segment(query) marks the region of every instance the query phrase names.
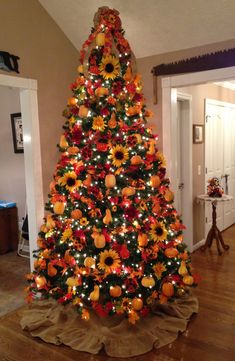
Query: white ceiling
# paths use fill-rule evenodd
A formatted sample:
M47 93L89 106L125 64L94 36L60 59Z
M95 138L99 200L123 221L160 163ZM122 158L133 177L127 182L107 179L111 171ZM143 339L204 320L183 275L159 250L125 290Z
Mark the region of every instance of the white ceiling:
M208 44L233 39L235 38L235 0L38 0L55 21L78 50L80 50L82 44L87 38L93 25L93 17L99 6L106 6L117 9L120 13L124 30L126 30L126 36L137 58Z

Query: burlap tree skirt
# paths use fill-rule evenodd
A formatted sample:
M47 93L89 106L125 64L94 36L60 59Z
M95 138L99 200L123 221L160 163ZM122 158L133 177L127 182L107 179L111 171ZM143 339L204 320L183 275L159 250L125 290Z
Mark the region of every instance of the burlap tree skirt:
M97 354L104 347L107 355L114 357L129 357L143 354L155 348L159 348L173 341L177 338L179 332L185 331L189 319L192 314L198 312L198 302L196 298L191 295L180 298L170 305L163 305L157 304L153 309L150 315L137 321L135 325L130 324L127 319L121 316L115 316L103 318L91 311L89 321L83 321L72 305L64 306L60 305L53 300L46 300L34 302L24 313L21 323L22 328L29 331L32 336L40 338L46 342L58 345L63 344L69 346L75 350L88 352L92 354Z

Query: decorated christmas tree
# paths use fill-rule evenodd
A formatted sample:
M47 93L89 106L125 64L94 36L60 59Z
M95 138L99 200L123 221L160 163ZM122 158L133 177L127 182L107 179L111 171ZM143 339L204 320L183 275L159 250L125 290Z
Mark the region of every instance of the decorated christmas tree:
M123 315L133 324L141 318L151 314L153 305L168 303L180 298L188 292L188 286L195 286L198 280L192 274L189 254L182 242L182 231L184 227L173 205L173 194L169 187L169 181L166 177L166 163L163 155L157 148L157 136L146 126L147 118L152 114L146 108L142 91L141 77L136 71L135 59L128 42L125 38L117 11L104 7L99 9L94 19L95 25L88 39L84 44L81 51L81 64L78 68L78 76L71 87L73 93L64 112L66 119L64 130L58 146L61 153L50 187L49 199L46 208L47 212L37 240L38 249L35 253L35 269L28 277L29 283L27 300L32 301L36 299L54 299L63 305L72 304L83 320L89 320L92 311L101 316Z

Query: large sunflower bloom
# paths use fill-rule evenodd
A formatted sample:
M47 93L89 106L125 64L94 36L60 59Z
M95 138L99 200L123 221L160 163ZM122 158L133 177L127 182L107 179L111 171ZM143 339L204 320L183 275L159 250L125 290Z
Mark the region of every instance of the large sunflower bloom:
M116 145L115 147L111 148L111 151L110 151L113 165L117 167L120 167L125 161L129 159L129 155L128 150L127 148L122 146L123 145Z
M120 64L117 58L116 57L111 55L107 55L102 58L101 63L99 67L100 73L103 77L105 79L109 79L113 80L114 79L119 75L120 69Z
M98 130L102 132L104 131L105 127L107 127L107 126L102 116L98 116L93 118L92 129L94 130Z
M161 222L156 221L155 223L151 225L150 235L153 240L159 242L165 240L167 236L167 231L163 223Z
M98 264L98 268L105 271L105 272L110 273L114 271L118 268L120 267L121 261L117 252L113 250L106 250L100 253L100 261Z
M58 183L63 186L65 186L66 189L71 192L75 190L75 189L80 187L81 183L81 180L78 180L75 172L66 172L58 181Z

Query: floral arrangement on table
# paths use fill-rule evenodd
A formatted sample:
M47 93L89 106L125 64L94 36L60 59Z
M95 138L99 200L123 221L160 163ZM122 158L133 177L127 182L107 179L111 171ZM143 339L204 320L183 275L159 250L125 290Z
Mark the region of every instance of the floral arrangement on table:
M220 182L219 178L215 177L212 178L208 180L207 192L208 196L218 198L223 196L224 191L220 183Z

